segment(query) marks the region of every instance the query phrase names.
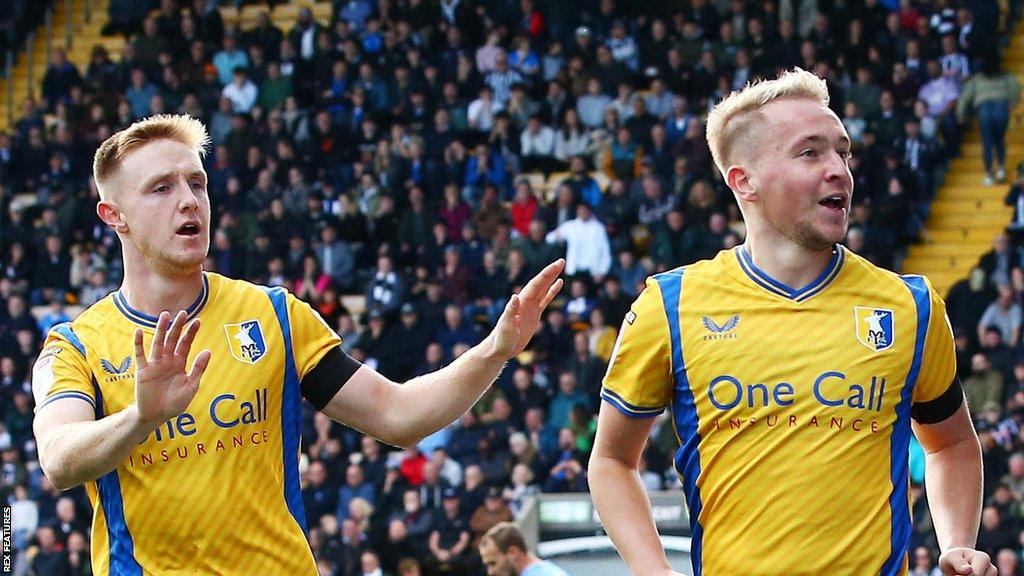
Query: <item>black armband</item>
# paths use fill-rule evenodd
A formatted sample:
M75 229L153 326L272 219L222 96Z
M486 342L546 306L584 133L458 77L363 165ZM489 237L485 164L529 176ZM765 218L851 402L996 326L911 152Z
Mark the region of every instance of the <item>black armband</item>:
M945 392L935 399L925 402L914 403L911 408L912 419L921 424L933 424L941 422L954 414L964 402L964 394L958 377L954 376L953 380Z
M361 364L343 351L337 346L325 354L316 366L305 375L300 384L302 396L307 400L318 410L322 410L359 368Z

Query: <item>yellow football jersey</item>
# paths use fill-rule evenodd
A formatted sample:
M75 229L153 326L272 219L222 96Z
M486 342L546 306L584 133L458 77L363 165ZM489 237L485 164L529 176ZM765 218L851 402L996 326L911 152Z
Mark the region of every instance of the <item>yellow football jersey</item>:
M199 352L209 348L213 354L196 396L186 411L162 425L144 440L118 468L86 486L94 509L92 551L93 572L99 576L212 574L225 575L280 574L317 574L306 538L298 469L301 416L300 380L341 340L310 307L281 288L267 289L207 272L201 296L187 311L190 318L200 317L203 323L191 348L188 367ZM135 369L133 335L136 328L143 328L148 352L157 319L131 309L119 291L90 307L74 321L51 329L34 372L33 388L39 410L59 398L76 397L95 406L97 419L122 410L134 402Z
M682 482L691 517L693 569L696 575L906 574L910 532L908 456L912 414L954 393L955 352L942 301L922 276L900 276L879 268L838 245L825 271L812 284L796 290L773 279L755 267L743 245L709 260L652 276L628 313L603 384L602 398L630 417L649 417L669 408L680 444L673 462ZM960 394L948 404L963 402Z

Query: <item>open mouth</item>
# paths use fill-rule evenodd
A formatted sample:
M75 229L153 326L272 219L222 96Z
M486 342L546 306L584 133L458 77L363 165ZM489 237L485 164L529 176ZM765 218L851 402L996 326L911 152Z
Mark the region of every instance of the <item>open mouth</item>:
M200 229L197 223L190 222L182 225L177 229L177 234L184 236L195 236L199 234Z
M848 201L848 197L844 194L834 194L819 201L819 204L831 210L837 211L843 211L847 209Z

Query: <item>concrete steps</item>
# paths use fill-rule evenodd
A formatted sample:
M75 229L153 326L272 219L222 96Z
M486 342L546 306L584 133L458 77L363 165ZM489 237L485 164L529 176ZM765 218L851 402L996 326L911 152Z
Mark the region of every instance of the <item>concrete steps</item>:
M960 157L951 161L943 186L938 190L923 235L925 242L911 247L903 266L904 272L927 275L939 293L944 295L955 282L965 277L981 256L990 249L994 238L1003 231L1012 218L1013 208L1003 204L1010 182L987 186L983 185L984 173L980 133L975 121L965 134ZM1014 166L1024 159L1024 107L1015 111L1007 135L1007 180L1012 181L1015 176ZM1024 80L1024 30L1019 23L1014 31L1003 61L1004 67Z
M108 19L109 0L91 0L91 17L88 23L85 18L85 0L71 0L71 11L67 10L64 2L56 2L50 48L68 48L68 57L83 76L89 63L92 47L98 44L105 46L115 62L119 60L122 47L125 42L123 36L104 37L100 32ZM30 98L38 100L43 79L47 68L45 27L40 25L32 45L31 56L23 54L11 72L10 78L0 82L0 130L6 130L19 117L23 104ZM271 13L271 20L286 33L295 25L301 7L310 7L315 20L324 25L330 25L332 6L330 1L321 0L317 2L292 2L276 5ZM226 26L237 26L244 30L254 27L261 12L269 10L265 4L244 5L241 11L232 6L219 7ZM65 40L67 23L70 16L72 29L70 48ZM12 118L8 118L8 110L12 110Z
M78 67L80 73L84 76L93 45L99 43L109 46L124 44L120 38L108 39L101 37L100 31L107 20L108 0L91 0L90 19L86 22L86 0L71 0L69 11L66 2L57 2L54 7L50 45L51 49L63 48L68 50L68 59ZM46 56L47 42L44 24L35 31L35 37L31 47L32 54L21 54L8 78L0 82L0 130L7 130L18 117L25 102L30 99L38 100L43 79L49 63ZM67 27L70 19L71 29L71 45L67 44Z

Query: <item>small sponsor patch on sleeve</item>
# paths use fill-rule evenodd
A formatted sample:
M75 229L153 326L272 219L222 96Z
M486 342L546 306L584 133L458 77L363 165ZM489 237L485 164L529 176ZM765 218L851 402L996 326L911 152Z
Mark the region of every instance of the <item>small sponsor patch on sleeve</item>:
M625 316L625 320L628 324L632 325L636 319L636 314L631 309Z
M32 387L33 395L37 406L42 405L46 399L55 381L53 366L53 359L61 351L58 349L54 352L47 353L47 350L55 350L52 348L44 350L37 360L33 368Z
M64 349L56 346L51 346L42 350L38 358L39 360L53 356L59 355Z

